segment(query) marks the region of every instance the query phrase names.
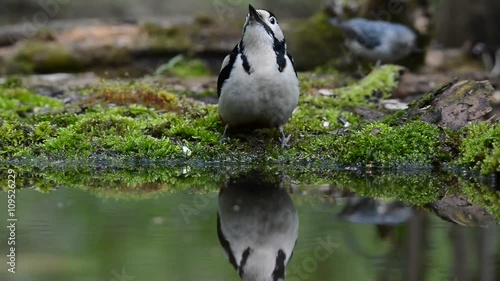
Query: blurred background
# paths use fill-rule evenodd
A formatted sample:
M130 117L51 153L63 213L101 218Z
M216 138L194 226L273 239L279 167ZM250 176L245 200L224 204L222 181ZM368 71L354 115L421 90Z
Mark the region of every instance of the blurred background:
M402 23L417 31L419 36L419 47L427 51L409 61L398 62L413 69L422 71L422 66L430 66L434 70L483 70L490 73L495 66L496 52L500 46L500 2L495 0L321 0L307 1L303 0L255 1L229 0L196 1L124 0L99 0L95 1L73 0L0 0L0 71L4 74L31 73L76 72L95 68L98 64L104 66L123 66L145 59L150 55L156 60L155 64L147 63L149 70L141 68L140 75L151 71L180 52L201 57L213 72L217 72L220 61L241 37L241 27L249 3L276 12L288 39L290 48L296 58L299 70L310 70L325 64L342 69L342 63L338 61L346 56L342 48L344 39L335 33L335 28L327 25L326 20L332 13L346 17L361 17ZM61 47L68 53L66 57L54 56L46 49ZM89 53L94 53L94 61L88 58ZM39 41L52 41L45 46ZM186 24L192 28L185 29Z
M2 24L13 24L21 22L23 17L29 17L41 9L41 3L57 3L61 6L60 11L52 18L59 19L96 18L107 19L111 18L120 19L129 19L183 15L211 14L216 13L215 6L225 4L233 6L241 6L242 9L238 9L234 11L234 16L241 16L247 14L246 5L249 2L261 7L265 6L269 9L279 10L280 14L291 17L303 17L308 16L314 13L323 5L323 1L319 0L306 1L294 0L262 1L225 0L203 1L198 0L178 1L145 0L141 1L127 0L99 0L95 1L75 0L47 0L43 1L33 0L2 0L3 7L0 13Z

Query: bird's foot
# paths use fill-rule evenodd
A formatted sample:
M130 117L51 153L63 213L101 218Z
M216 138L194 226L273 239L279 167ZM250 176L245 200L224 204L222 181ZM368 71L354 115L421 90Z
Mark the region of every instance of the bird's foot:
M226 137L226 133L229 127L229 125L226 125L223 133L219 141L220 145L221 144L225 141Z
M291 137L291 134L287 136L286 135L284 132L283 127L279 127L279 129L281 133L282 136L279 139L281 143L283 149L284 148L288 148L289 146L289 144L288 143Z
M280 137L280 141L282 145L282 148L287 148L291 146L288 143L291 137L291 135L289 135L285 137L285 136Z

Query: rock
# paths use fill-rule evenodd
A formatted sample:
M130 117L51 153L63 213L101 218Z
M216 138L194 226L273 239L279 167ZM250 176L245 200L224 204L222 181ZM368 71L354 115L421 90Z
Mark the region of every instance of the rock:
M439 216L445 220L464 226L474 226L487 227L495 224L495 218L482 207L471 203L464 197L459 195L453 195L455 196L445 197L427 206Z
M373 121L380 120L386 116L387 115L377 110L366 108L356 107L355 109L354 107L354 112L359 115L363 117L363 119Z
M492 110L490 102L494 89L488 81L476 81L467 80L459 82L453 81L448 83L414 103L410 105L409 109L402 119L414 119L418 118L426 122L435 124L457 130L464 126L469 122L479 120Z

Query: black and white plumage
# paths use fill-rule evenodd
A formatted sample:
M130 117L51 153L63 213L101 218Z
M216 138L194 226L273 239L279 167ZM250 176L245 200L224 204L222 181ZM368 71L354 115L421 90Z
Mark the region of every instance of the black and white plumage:
M243 176L232 179L220 190L218 204L217 230L220 243L224 250L230 263L237 271L243 281L283 281L285 277L285 267L290 260L298 237L299 224L297 211L287 191L274 182L266 180L263 176L257 175Z
M218 104L220 117L226 125L222 139L226 136L226 130L231 127L278 128L282 134L281 141L283 145L287 144L290 136L286 137L282 127L287 123L298 103L299 93L299 83L294 67L292 58L287 51L287 47L283 33L274 14L266 10L256 10L249 4L249 12L244 25L242 38L229 55L224 59L218 79L217 90L219 98Z
M334 26L340 28L343 32L346 39L346 46L355 54L368 59L379 62L393 62L401 59L418 50L416 43L417 37L416 33L412 30L404 25L382 21L373 21L360 18L356 18L348 20L342 20L338 18L330 18L329 23Z

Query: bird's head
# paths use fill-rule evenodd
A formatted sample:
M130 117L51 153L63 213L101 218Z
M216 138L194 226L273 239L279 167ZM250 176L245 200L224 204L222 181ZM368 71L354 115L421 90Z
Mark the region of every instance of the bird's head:
M246 48L247 47L256 46L264 44L273 44L277 41L281 43L284 42L284 35L278 23L278 20L272 12L265 10L257 10L251 5L249 5L249 14L247 15L243 30L243 36L242 41Z
M421 53L422 49L419 48L416 43L416 38L406 37L408 38L401 38L405 40L396 42L393 47L395 53L399 53L401 52L405 54L404 56L405 56L412 53Z

